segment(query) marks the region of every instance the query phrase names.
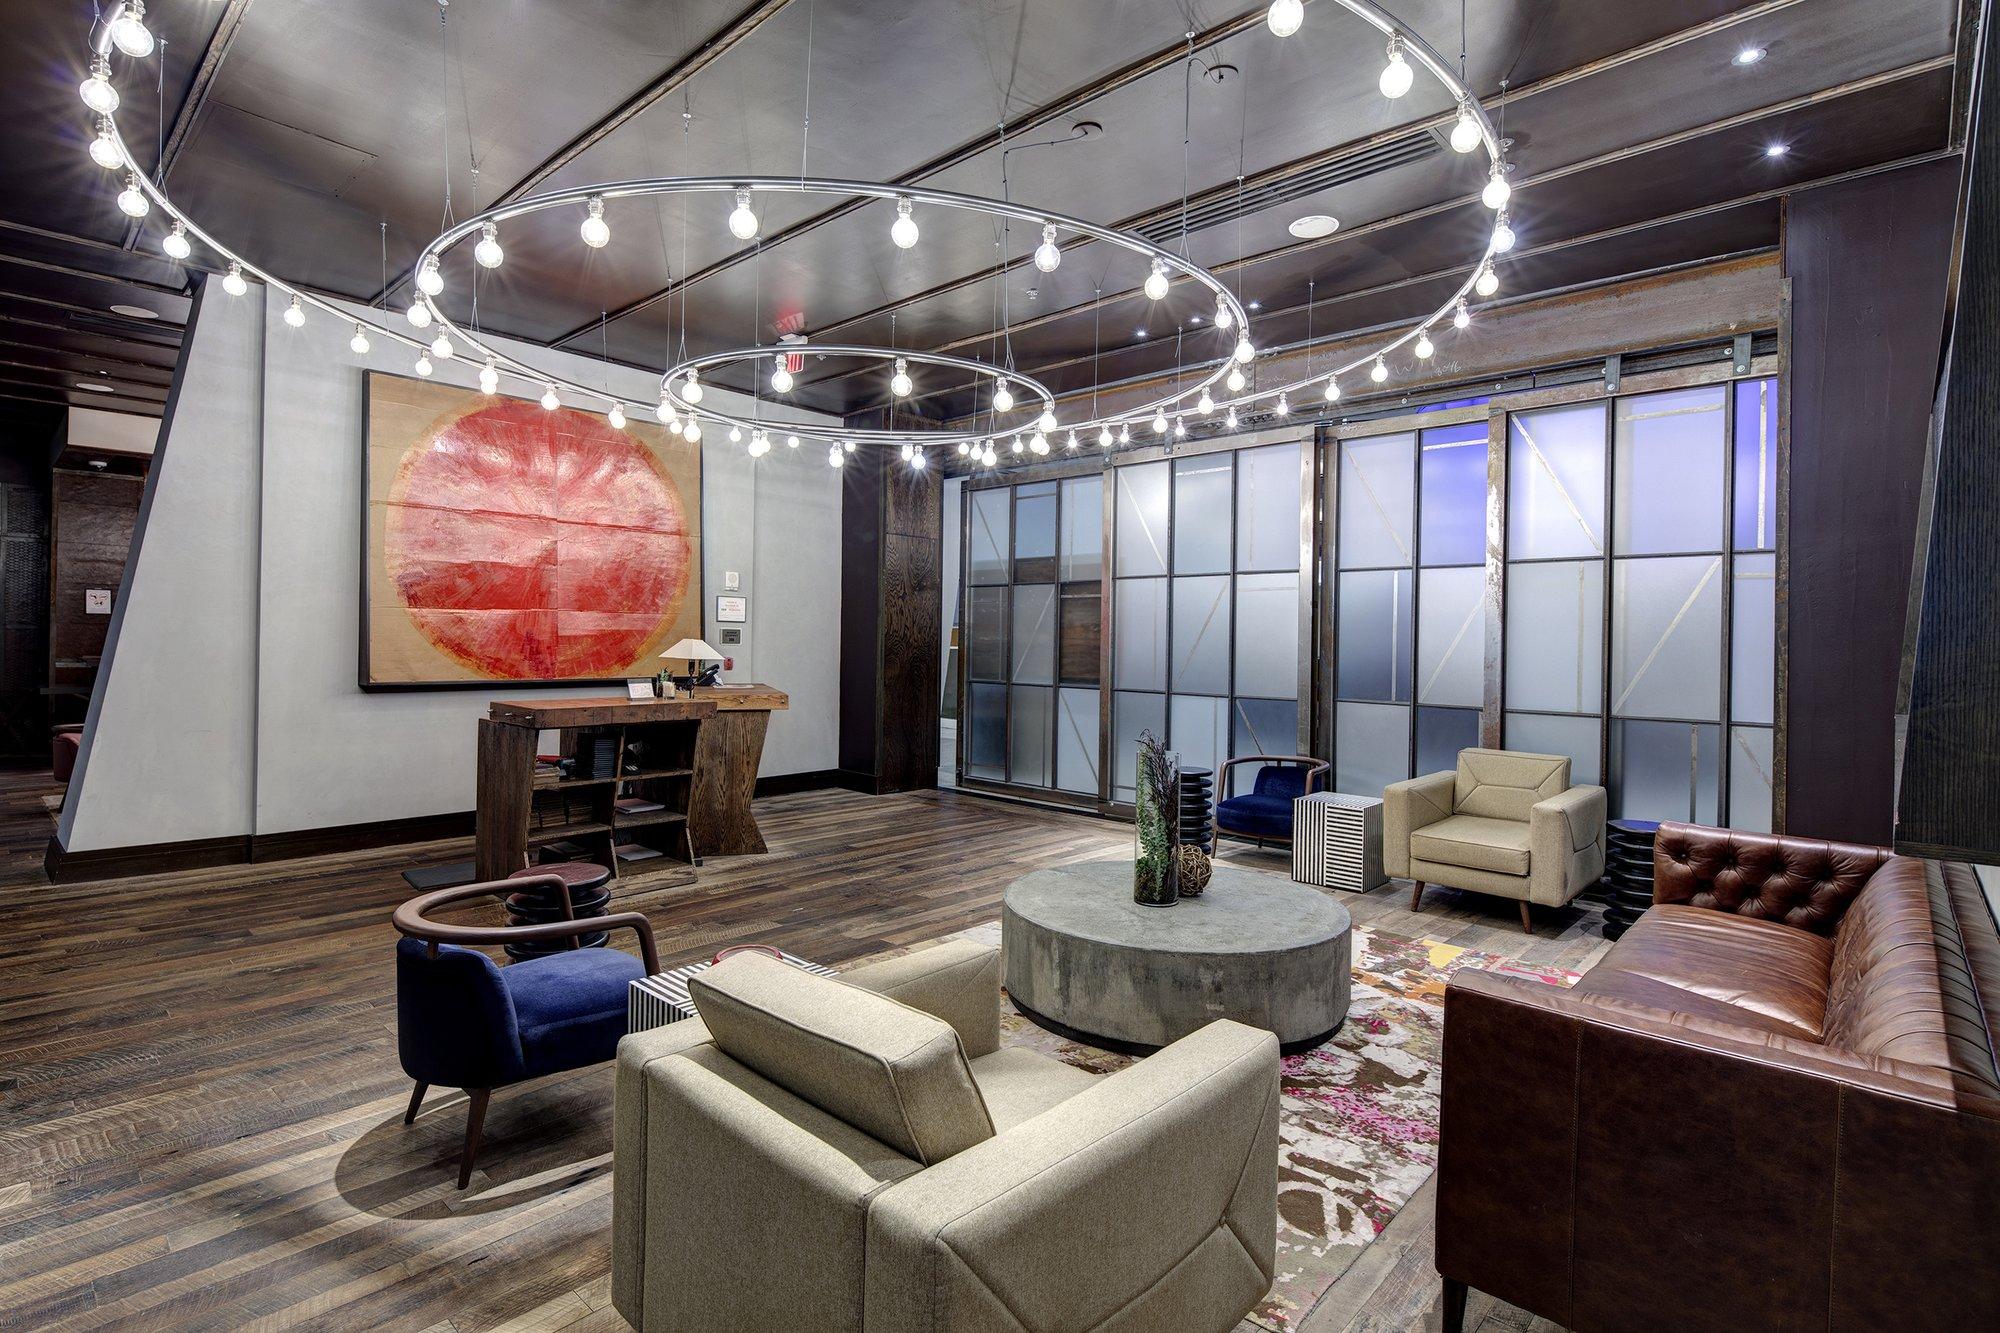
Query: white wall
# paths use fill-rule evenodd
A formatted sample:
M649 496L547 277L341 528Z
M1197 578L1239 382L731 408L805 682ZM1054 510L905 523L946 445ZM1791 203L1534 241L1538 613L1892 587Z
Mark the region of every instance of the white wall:
M264 834L469 810L474 802L475 723L493 699L520 696L523 688L366 693L358 687L364 374L371 369L408 375L410 353L379 338L365 357L348 350L352 329L316 315L295 331L260 290L234 301L216 287L201 302L182 387L149 484L158 488L135 544L137 568L100 672L98 691L108 711L72 784L62 837L69 851L248 833ZM727 680L767 682L791 693L791 711L774 715L761 771L769 775L836 767L841 479L819 451L778 449L760 461L712 430L703 441L704 637L721 647L713 607L726 570L737 570L751 612ZM515 356L647 401L657 393L654 375L512 344ZM473 387L476 366L441 362L435 379ZM233 755L240 781L213 779L208 755ZM182 711L177 692L207 698L220 719ZM184 667L162 674L161 661L180 658ZM604 693L588 687L536 695Z

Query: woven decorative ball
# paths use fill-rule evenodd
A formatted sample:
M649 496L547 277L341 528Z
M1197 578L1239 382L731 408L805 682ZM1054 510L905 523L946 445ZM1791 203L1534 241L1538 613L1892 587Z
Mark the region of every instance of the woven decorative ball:
M1209 884L1212 874L1210 857L1199 846L1183 845L1177 848L1179 897L1198 897Z

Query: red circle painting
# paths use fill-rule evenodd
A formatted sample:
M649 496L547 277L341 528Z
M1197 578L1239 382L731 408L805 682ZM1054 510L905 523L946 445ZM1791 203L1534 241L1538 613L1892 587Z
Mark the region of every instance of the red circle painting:
M591 414L505 399L440 419L404 456L389 494L384 535L385 567L413 623L430 645L483 677L520 680L606 678L653 671L648 656L677 616L689 579L691 560L687 518L680 491L647 446Z

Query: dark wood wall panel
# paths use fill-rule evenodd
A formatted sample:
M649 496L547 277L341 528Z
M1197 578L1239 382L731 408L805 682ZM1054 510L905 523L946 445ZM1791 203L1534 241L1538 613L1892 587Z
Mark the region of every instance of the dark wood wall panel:
M97 662L102 653L111 615L86 613L86 590L105 587L119 594L145 483L142 476L60 470L53 473L52 503L53 553L49 654L50 684L88 688L95 678Z
M1803 193L1790 200L1783 261L1791 289L1786 601L1782 609L1789 661L1782 685L1787 733L1785 794L1786 828L1793 834L1885 844L1892 839L1897 694L1927 433L1940 347L1957 182L1957 161L1945 160Z
M840 757L850 781L881 793L935 786L937 772L941 644L941 477L937 470L913 471L884 449L857 450L846 469L843 509L843 532Z

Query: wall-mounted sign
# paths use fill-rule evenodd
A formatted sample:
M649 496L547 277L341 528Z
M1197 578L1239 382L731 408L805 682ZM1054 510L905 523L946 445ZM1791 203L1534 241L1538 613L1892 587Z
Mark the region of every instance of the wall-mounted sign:
M719 623L745 623L747 619L747 597L722 595L716 598L716 618Z
M101 588L86 589L85 602L86 615L110 615L112 607L112 590Z

